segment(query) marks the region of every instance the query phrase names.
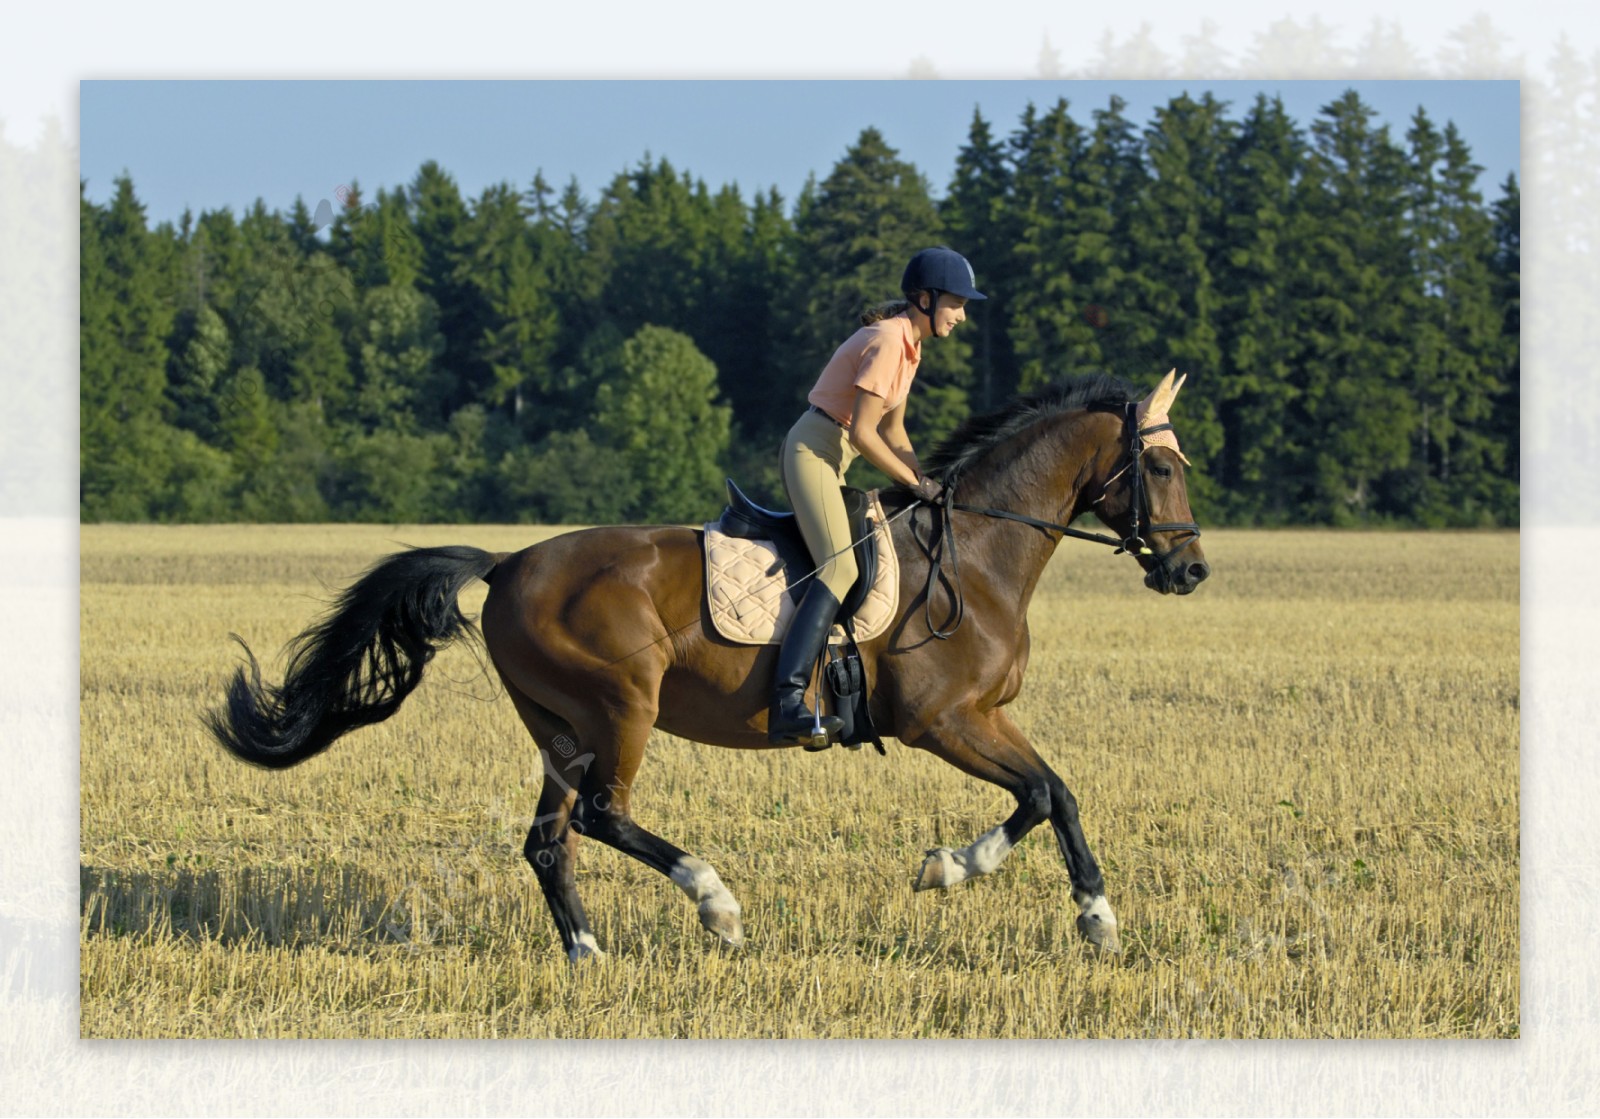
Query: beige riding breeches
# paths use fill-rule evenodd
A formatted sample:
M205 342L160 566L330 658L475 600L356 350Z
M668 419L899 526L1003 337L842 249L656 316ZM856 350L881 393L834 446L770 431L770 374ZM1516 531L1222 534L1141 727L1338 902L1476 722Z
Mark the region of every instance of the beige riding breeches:
M821 413L807 409L791 428L782 447L781 468L785 490L817 570L816 578L826 586L841 601L857 579L858 571L842 492L846 470L858 456L846 430Z

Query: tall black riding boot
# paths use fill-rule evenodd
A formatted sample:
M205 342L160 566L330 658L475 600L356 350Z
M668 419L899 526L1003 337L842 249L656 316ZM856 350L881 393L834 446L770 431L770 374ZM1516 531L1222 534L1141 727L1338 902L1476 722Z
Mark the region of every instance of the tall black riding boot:
M821 735L816 735L814 715L805 704L805 693L841 604L825 584L815 580L808 588L797 608L779 650L776 681L769 713L769 743L801 742L811 749L826 749L843 730L843 720L836 716L821 716Z

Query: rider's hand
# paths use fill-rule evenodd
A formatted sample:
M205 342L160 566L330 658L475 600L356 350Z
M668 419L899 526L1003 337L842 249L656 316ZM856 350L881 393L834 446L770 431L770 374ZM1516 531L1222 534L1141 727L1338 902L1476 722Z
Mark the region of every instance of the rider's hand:
M911 487L911 492L920 500L929 504L937 504L944 495L944 488L939 481L923 474L917 481L915 485Z

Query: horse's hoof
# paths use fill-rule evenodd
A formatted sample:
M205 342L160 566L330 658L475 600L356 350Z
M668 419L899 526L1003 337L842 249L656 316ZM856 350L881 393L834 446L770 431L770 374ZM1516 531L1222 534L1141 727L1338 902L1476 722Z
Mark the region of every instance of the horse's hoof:
M585 961L605 958L606 954L601 950L591 934L585 932L579 934L574 944L569 948L567 953L570 963L576 966Z
M953 852L948 848L936 848L928 851L913 887L915 893L937 888L948 888L961 880L961 872L953 857Z
M1121 955L1121 946L1116 919L1104 897L1100 895L1085 905L1076 922L1079 933L1102 953L1109 955Z
M740 948L744 942L744 935L739 911L722 908L702 908L699 915L703 927L716 936L724 947L735 949Z
M1113 924L1107 925L1094 919L1079 915L1077 922L1078 931L1101 953L1108 955L1120 955L1122 951L1117 927Z

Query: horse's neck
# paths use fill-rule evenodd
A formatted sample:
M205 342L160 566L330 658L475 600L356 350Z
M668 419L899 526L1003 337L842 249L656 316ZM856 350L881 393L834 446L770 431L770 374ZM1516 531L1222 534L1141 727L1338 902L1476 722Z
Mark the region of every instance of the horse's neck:
M1083 494L1100 465L1103 448L1095 430L1097 415L1084 411L1048 418L1007 441L973 466L957 488L956 501L1000 509L1056 523L1065 523L1083 511Z
M958 488L954 498L959 503L1014 513L1051 523L1066 524L1082 510L1084 488L1094 475L1101 449L1092 437L1093 422L1086 413L1073 413L1041 421L1042 430L1021 433L976 464ZM1058 544L1059 536L1008 519L968 516L960 526L962 549L984 558L983 569L1014 593L1007 595L1024 617L1036 583Z

